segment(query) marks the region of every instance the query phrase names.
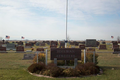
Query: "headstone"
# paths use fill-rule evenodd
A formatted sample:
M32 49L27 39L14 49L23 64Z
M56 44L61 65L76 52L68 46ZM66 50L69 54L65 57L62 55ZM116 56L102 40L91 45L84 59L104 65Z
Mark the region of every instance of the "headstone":
M81 49L85 49L85 45L79 45L80 50Z
M51 41L50 48L57 48L57 44L58 45L57 41Z
M41 42L43 43L40 43L40 46L45 46L45 43Z
M16 48L16 52L19 53L23 53L24 51L24 47L22 46L17 46Z
M37 41L36 46L40 46L40 43L38 42Z
M97 39L86 39L85 46L88 47L97 47L96 40Z
M6 47L4 47L0 46L0 53L6 53Z
M31 48L32 46L32 44L30 43L26 43L25 46L27 48Z
M120 53L120 49L114 49L113 55L114 54L116 54Z
M104 49L102 50L107 49L106 46L107 45L99 45L99 50Z
M106 44L107 43L103 41L102 44Z
M23 45L23 42L21 41L17 43L19 44L17 45Z
M118 45L118 42L116 41L112 41L113 46L114 45Z
M34 58L36 54L24 54L23 59L24 60L33 60L33 58Z
M39 52L44 53L44 48L37 48L36 51L41 51Z
M112 49L119 49L119 45L113 45Z
M15 45L16 44L11 43L9 44L7 44L6 49L9 50L16 50Z
M77 42L75 42L74 45L77 46L80 44Z

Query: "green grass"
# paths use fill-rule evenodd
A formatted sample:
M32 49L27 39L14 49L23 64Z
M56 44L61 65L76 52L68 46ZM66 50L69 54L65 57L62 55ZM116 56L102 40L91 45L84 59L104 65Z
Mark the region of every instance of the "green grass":
M103 53L98 53L99 56L98 59L99 64L98 65L104 70L105 70L103 74L98 76L90 76L86 77L74 78L63 78L57 79L59 78L53 78L53 79L51 78L37 77L29 74L27 71L28 66L30 66L31 65L33 61L31 60L22 60L23 58L24 53L0 53L0 80L67 80L65 79L70 80L120 80L120 56L117 55L119 54ZM50 51L48 51L48 62L50 62ZM109 48L108 52L109 50L113 51ZM49 47L48 44L47 47ZM114 68L114 70L111 69ZM99 51L101 50L96 50ZM108 45L107 47L109 47Z

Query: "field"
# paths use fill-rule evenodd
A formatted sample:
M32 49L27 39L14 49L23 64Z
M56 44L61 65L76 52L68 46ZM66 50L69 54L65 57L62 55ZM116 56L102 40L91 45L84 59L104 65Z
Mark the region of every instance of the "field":
M33 61L31 60L22 60L23 58L24 53L0 53L0 80L56 80L59 78L51 78L37 77L29 74L27 71L28 66L30 66L31 65ZM99 63L98 64L104 71L105 72L101 75L93 76L82 77L78 78L61 78L58 80L67 80L65 79L70 80L120 80L120 56L117 55L119 54L105 53L96 53L99 55L98 59ZM50 51L48 51L48 62L50 62ZM99 50L95 49L98 51L104 51L104 50ZM113 50L108 49L108 51L113 51ZM105 52L107 52L107 50L105 50ZM109 47L108 45L107 47Z

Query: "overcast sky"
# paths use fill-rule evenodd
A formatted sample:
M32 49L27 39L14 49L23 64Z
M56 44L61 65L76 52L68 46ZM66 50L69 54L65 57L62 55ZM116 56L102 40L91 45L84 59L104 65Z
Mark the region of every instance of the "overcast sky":
M4 40L6 35L10 36L10 40L15 39L16 39L20 40L22 35L26 39L35 40L33 39L40 40L61 40L66 39L66 0L0 0L0 38L1 36ZM120 0L68 0L68 27L67 31L68 35L71 40L78 40L95 39L99 40L101 39L108 40L117 40L117 37L120 36ZM114 38L112 39L111 36L114 36Z

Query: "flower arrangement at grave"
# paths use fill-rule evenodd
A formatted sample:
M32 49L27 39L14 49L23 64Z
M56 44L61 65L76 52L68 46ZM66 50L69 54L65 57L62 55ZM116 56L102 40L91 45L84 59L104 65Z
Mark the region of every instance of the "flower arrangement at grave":
M45 54L43 53L39 53L38 56L38 62L42 62L45 63ZM37 54L33 59L33 63L37 63Z

